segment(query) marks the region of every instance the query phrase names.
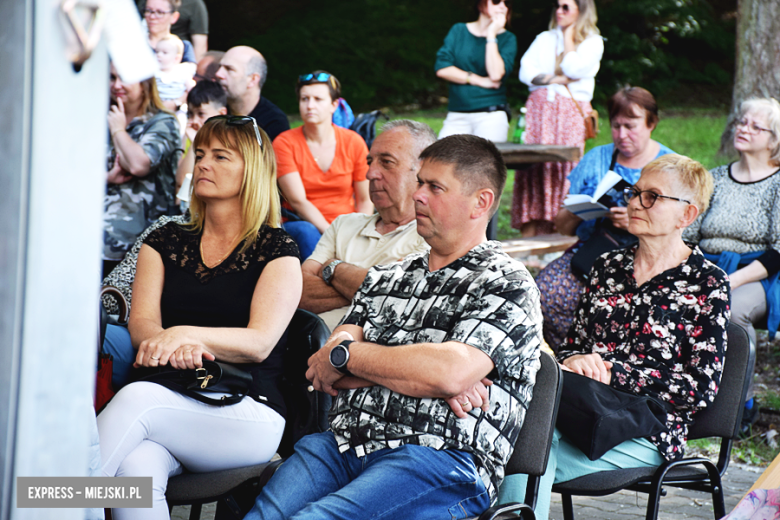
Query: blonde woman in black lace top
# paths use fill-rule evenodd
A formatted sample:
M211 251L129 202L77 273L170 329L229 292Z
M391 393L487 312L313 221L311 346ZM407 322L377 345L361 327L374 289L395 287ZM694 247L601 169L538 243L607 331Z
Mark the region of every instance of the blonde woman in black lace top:
M280 227L280 204L276 183L275 160L271 143L250 117L220 116L208 120L198 133L192 146L196 155L191 206L192 220L184 225L172 221L150 232L139 252L129 327L133 347L137 349L135 366L153 367L168 365L176 369L199 368L204 359L226 362L250 374L253 382L246 397L236 404L221 407L205 404L154 383L142 381L124 386L98 417L103 476L153 476L153 509L115 509L114 518L169 518L164 494L168 477L179 473L183 466L192 471L203 472L253 465L270 460L276 451L284 428L284 404L279 387L284 333L300 299L302 285L297 246ZM218 400L222 395L211 393Z

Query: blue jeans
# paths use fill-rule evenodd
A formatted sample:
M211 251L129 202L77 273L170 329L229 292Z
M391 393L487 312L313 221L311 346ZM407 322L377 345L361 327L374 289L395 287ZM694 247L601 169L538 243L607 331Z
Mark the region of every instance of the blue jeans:
M285 222L282 226L285 231L289 234L298 245L300 253L301 261L305 261L313 252L321 236L321 234L314 225L306 221L300 220L298 221L291 221Z
M441 450L413 445L381 450L359 458L352 449L340 454L333 433L329 431L304 437L295 445L295 453L284 463L265 487L245 520L352 520L407 519L416 518L449 520L477 516L490 506L490 497L478 473L472 456L464 451Z
M130 373L133 364L136 358L137 352L133 347L131 341L130 334L127 328L119 325L108 324L106 330L103 346L103 351L113 356L112 382L115 392L130 382Z

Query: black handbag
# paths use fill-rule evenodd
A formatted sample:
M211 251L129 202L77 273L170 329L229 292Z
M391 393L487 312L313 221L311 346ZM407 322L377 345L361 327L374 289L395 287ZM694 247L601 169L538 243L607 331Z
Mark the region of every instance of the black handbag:
M159 384L169 389L210 405L221 406L236 404L249 394L249 390L253 380L252 375L245 371L230 364L203 359L201 368L193 369L176 369L168 365L160 367L146 367L139 369L137 381L145 381ZM198 393L204 391L218 393L231 394L218 399L210 398ZM267 400L262 396L249 396L261 402Z
M608 451L626 440L654 435L666 430L666 415L672 408L670 404L645 396L640 396L622 391L600 382L572 372L563 371L563 386L556 426L560 431L592 461L599 459Z
M596 259L607 252L632 246L637 243L638 239L627 231L615 227L608 218L601 218L597 222L591 237L581 244L571 259L571 269L573 274L582 280L587 282ZM617 148L613 154L609 169L614 170L618 153ZM623 180L612 189L620 190ZM603 197L598 201L602 202Z

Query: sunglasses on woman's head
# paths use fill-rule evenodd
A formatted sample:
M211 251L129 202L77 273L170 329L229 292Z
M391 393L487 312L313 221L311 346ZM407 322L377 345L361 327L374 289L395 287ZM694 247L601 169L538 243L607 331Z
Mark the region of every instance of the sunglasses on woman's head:
M323 82L327 82L331 75L327 73L322 72L315 74L313 73L301 75L299 77L299 82L307 82L312 81Z
M512 4L512 0L491 0L493 5L498 5L503 2L507 8L511 8Z
M263 149L263 145L259 129L254 118L249 116L222 115L210 117L206 122L213 120L222 120L226 121L226 124L232 126L241 126L252 123L256 137L261 150Z

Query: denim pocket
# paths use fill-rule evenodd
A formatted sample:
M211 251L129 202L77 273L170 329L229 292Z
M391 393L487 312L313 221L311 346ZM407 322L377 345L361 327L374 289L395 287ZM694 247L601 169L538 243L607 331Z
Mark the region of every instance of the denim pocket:
M449 508L449 512L451 520L457 520L472 517L476 517L483 513L490 505L490 497L482 482L478 480L472 484L474 495L458 502L458 503Z

